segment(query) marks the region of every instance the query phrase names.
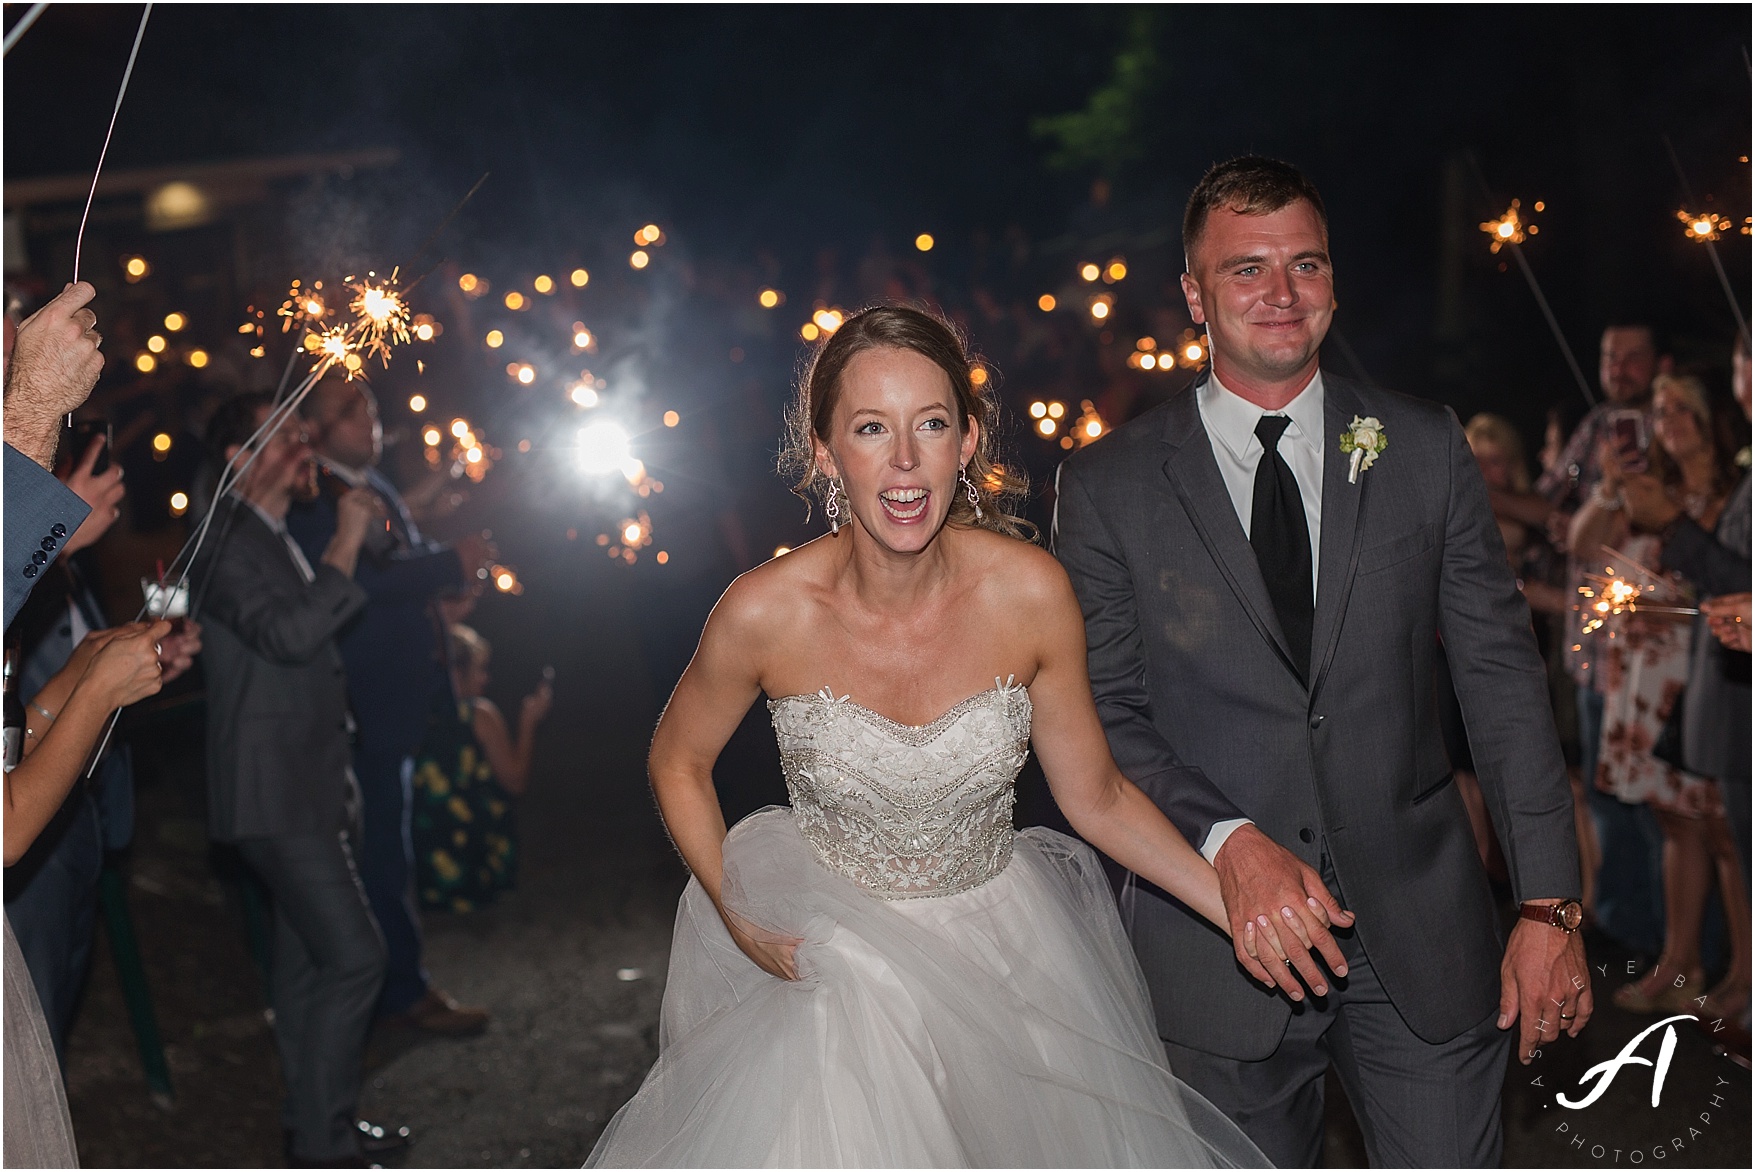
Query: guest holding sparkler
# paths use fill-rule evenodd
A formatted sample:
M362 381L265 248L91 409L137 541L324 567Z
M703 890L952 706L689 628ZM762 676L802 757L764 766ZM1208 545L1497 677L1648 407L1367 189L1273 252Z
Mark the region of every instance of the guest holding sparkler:
M1605 401L1586 413L1552 463L1548 464L1530 494L1491 490L1490 497L1495 514L1546 530L1557 546L1566 548L1573 514L1590 499L1602 474L1598 454L1619 412L1644 411L1650 402L1652 381L1664 361L1655 328L1638 319L1624 319L1607 325L1601 336L1598 376ZM1662 933L1659 857L1662 838L1649 809L1623 805L1586 786L1601 858L1594 884L1596 925L1620 942L1641 951L1657 950ZM1573 630L1560 646L1574 684L1581 774L1586 780L1595 777L1605 700L1598 677L1601 639ZM1574 554L1567 575L1570 586L1580 586L1589 567Z
M1714 596L1702 604L1707 627L1697 627L1681 725L1683 759L1692 770L1718 779L1730 827L1743 864L1742 889L1747 894L1749 877L1751 700L1747 610L1751 578L1751 532L1750 479L1746 470L1713 528L1678 505L1653 476L1625 476L1622 491L1633 524L1656 531L1662 540L1664 564L1687 578L1702 596ZM1742 961L1711 994L1705 1008L1708 1020L1728 1019L1741 1027L1730 1044L1748 1058L1749 983L1747 921L1745 914ZM1732 388L1746 427L1752 405L1748 343L1739 336L1733 353ZM1724 455L1733 444L1719 445L1721 477L1730 471ZM1722 648L1711 637L1733 635ZM1749 432L1739 429L1745 446ZM1734 461L1747 467L1744 454ZM1744 622L1734 622L1740 608Z
M65 1039L89 966L100 879L106 852L124 848L132 838L134 781L129 751L118 738L101 760L88 785L76 785L22 859L7 868L4 905L44 1011L57 1056L64 1055ZM121 465L108 462L107 442L101 435L57 476L92 508L86 519L63 543L63 557L47 567L9 632L19 651L16 683L27 702L25 741L32 748L54 723L67 697L55 694L52 683L70 663L87 658L110 626L75 554L102 539L117 518L124 495ZM190 620L160 639L161 683L169 683L191 667L200 647L199 625Z
M358 730L352 758L362 798L361 877L389 951L389 967L378 1006L379 1017L420 1031L453 1036L481 1031L490 1017L485 1009L463 1005L430 983L422 962L422 942L415 897L411 826L414 759L437 697L450 695L444 648L432 606L437 597L455 591L493 560L492 544L472 534L450 548L424 539L394 486L375 469L384 451L376 398L363 381L336 376L319 381L305 404L326 489L289 512L288 529L309 556L316 556L338 531L338 500L351 488L367 488L387 504L387 524L375 531L360 561L356 578L367 601L338 635Z
M296 1166L367 1166L366 1146L403 1145L406 1132L375 1140L355 1120L365 1042L385 971L385 945L363 893L354 860L358 791L350 767L348 692L336 634L366 604L366 593L354 578L366 534L383 524L382 506L368 490L351 490L337 503L338 529L317 558L307 559L286 530L287 509L313 473L310 450L295 417L259 438L274 406L268 395L244 394L222 405L208 426L209 452L221 464L247 453L251 459L232 494L216 506L230 512L230 522L196 559L193 580L204 582L207 647L209 834L214 841L232 843L269 889L274 903L275 934L271 988L275 1034L288 1093L282 1113L289 1162Z
M1671 616L1634 614L1621 621L1615 638L1600 640L1605 710L1596 779L1598 788L1623 802L1649 804L1663 832L1663 881L1666 929L1662 954L1645 977L1616 991L1615 1003L1634 1012L1683 1012L1702 991L1700 931L1709 889L1716 878L1730 927L1732 961L1722 991L1739 990L1746 1004L1750 957L1748 901L1717 775L1686 768L1680 745L1671 749L1664 736L1667 723L1682 727L1681 705L1690 673L1690 630ZM1607 439L1598 453L1601 480L1572 523L1571 545L1580 560L1611 549L1602 559L1648 565L1671 564L1661 534L1633 530L1679 524L1684 517L1704 534L1716 527L1730 495L1736 467L1730 453L1717 444L1705 388L1694 378L1660 375L1654 383L1652 471L1645 472ZM1735 1003L1724 1008L1734 1016L1745 1006ZM1659 509L1654 500L1659 491L1667 503Z

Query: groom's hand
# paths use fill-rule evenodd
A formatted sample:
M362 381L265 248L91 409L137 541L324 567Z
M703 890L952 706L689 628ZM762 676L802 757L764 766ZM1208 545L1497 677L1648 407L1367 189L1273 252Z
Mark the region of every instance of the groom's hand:
M1329 925L1350 926L1355 917L1339 905L1314 870L1251 824L1244 824L1230 834L1214 859L1237 960L1248 973L1270 987L1280 987L1292 1001L1301 1001L1305 995L1294 973L1319 996L1327 994L1329 984L1309 953L1314 947L1332 972L1344 978L1348 970L1339 948L1329 931Z
M1497 1026L1502 1030L1521 1020L1517 1059L1526 1066L1534 1059L1539 1045L1556 1040L1562 1028L1575 1038L1592 1016L1593 998L1581 932L1568 933L1550 925L1520 919L1512 930L1501 968L1502 990Z

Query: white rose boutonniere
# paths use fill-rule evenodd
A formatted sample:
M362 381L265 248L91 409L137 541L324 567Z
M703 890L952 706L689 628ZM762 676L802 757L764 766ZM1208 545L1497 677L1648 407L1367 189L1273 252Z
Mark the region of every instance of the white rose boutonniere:
M1340 436L1340 451L1351 456L1348 477L1349 484L1356 483L1360 471L1369 469L1386 449L1388 444L1381 422L1375 417L1361 418L1355 415L1346 431Z

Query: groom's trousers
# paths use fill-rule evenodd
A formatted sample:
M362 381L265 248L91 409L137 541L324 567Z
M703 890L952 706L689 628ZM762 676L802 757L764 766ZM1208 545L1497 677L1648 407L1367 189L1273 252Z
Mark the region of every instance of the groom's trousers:
M276 1040L287 1094L281 1120L289 1136L289 1155L317 1163L359 1158L355 1121L366 1040L385 970L385 945L367 903L346 837L336 832L243 839L237 843L240 854L271 891L275 924L270 981Z
M1308 997L1294 1012L1277 1051L1264 1061L1240 1061L1165 1042L1173 1072L1240 1126L1276 1167L1315 1167L1321 1163L1324 1129L1324 1075L1332 1064L1359 1121L1372 1167L1499 1167L1502 1147L1501 1093L1509 1056L1510 1032L1496 1029L1497 1009L1476 1026L1447 1042L1431 1045L1414 1034L1391 1003L1355 934L1336 934L1350 972L1346 979L1333 980L1326 998ZM1332 873L1324 866L1324 881L1336 891Z

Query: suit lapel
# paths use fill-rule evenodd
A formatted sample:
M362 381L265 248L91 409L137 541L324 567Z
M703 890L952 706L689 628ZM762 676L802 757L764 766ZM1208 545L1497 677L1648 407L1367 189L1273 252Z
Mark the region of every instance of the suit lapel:
M1355 483L1348 483L1350 458L1340 452L1339 441L1354 416L1366 412L1352 385L1325 372L1321 546L1313 637L1312 695L1320 688L1337 645L1341 617L1345 612L1357 565L1362 534L1359 525L1361 503L1370 483L1370 476L1361 474Z
M1201 421L1195 395L1204 377L1170 402L1164 443L1171 449L1162 468L1219 571L1239 599L1254 626L1275 651L1296 679L1298 673L1289 652L1255 555L1237 517L1236 510L1213 455L1210 440Z

